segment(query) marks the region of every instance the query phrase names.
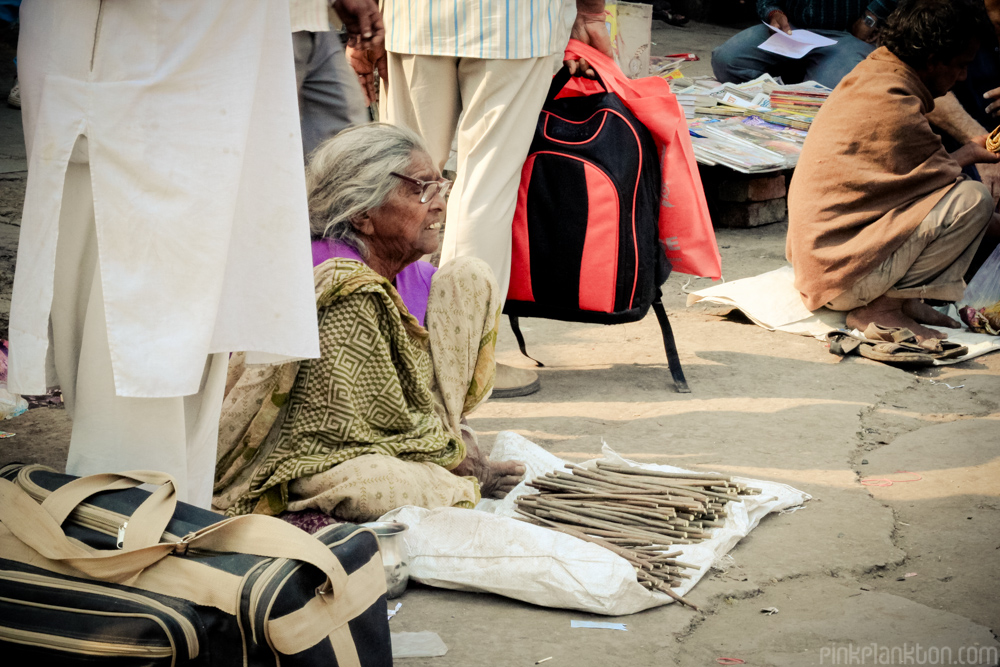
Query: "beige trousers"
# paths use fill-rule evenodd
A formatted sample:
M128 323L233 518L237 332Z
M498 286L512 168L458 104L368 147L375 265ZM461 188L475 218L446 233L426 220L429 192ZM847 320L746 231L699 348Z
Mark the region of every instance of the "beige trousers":
M852 287L828 303L826 307L839 311L848 311L864 306L883 295L898 299L925 298L952 301L960 300L966 287L963 277L970 265L993 214L994 209L992 196L989 190L978 181L964 180L956 184L935 206L906 241L887 259Z
M72 425L66 473L81 476L99 473L146 469L166 472L174 476L179 486L178 499L205 508L210 508L219 420L229 355L217 354L208 357L199 394L164 398L137 398L116 396L106 324L89 164L70 163L67 168L59 227L51 322L55 372Z
M521 172L552 77L561 60L561 54L531 59L500 60L388 53L389 79L386 102L388 122L412 129L422 136L437 166L442 169L449 156L453 141L457 137L457 176L448 204L444 238L441 250L441 265L456 257L475 256L488 262L505 300L510 278L512 224Z

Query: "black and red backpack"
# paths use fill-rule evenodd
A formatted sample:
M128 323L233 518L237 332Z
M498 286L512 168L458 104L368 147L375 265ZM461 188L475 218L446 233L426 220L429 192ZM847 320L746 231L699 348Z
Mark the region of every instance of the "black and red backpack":
M514 220L510 286L504 311L509 317L522 352L526 354L518 317L538 317L567 321L613 324L640 321L653 305L662 330L670 368L679 392L687 389L659 290L672 269L659 240L658 223L661 181L659 154L651 134L613 92L556 98L571 78L565 67L554 77L523 168Z

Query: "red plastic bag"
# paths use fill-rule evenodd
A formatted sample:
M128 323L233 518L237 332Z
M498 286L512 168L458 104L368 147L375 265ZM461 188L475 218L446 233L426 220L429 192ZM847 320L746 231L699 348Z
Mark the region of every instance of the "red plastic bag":
M667 81L659 77L649 77L633 80L627 78L611 58L578 40L571 39L565 53L565 60L584 58L598 74L608 91L616 94L652 134L660 153L662 177L662 194L659 221L660 240L674 271L714 279L721 278L721 260L683 110L670 89ZM597 81L576 77L565 87L561 97L567 94L584 96L603 89Z

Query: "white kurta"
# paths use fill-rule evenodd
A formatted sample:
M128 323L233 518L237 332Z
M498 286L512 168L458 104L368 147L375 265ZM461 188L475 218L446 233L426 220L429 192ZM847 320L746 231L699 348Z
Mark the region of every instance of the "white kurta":
M79 135L87 136L104 304L116 394L131 397L185 396L199 392L209 354L241 350L261 353L256 361L319 356L304 180L287 0L25 0L22 6L18 61L29 172L11 307L9 385L20 394L40 394L54 384L49 322L60 211L66 167Z

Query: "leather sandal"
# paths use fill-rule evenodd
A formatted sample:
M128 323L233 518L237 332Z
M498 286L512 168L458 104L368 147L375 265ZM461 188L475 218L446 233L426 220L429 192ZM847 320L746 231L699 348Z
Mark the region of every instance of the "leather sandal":
M865 329L864 336L870 340L878 340L894 343L905 346L912 351L917 351L914 347L927 352L935 359L951 359L963 356L968 353L968 348L962 344L944 339L931 338L921 341L917 341L916 337L909 329L902 327L885 327L872 323Z
M888 342L863 344L858 349L858 353L863 357L892 365L912 367L924 367L933 365L934 357L926 351L913 351L908 345Z
M843 356L854 354L887 364L908 367L924 367L933 365L935 361L960 357L968 353L966 346L950 341L938 339L930 339L918 342L915 335L909 329L902 327L884 327L871 322L863 334L858 335L845 330L831 331L827 336L831 353Z

